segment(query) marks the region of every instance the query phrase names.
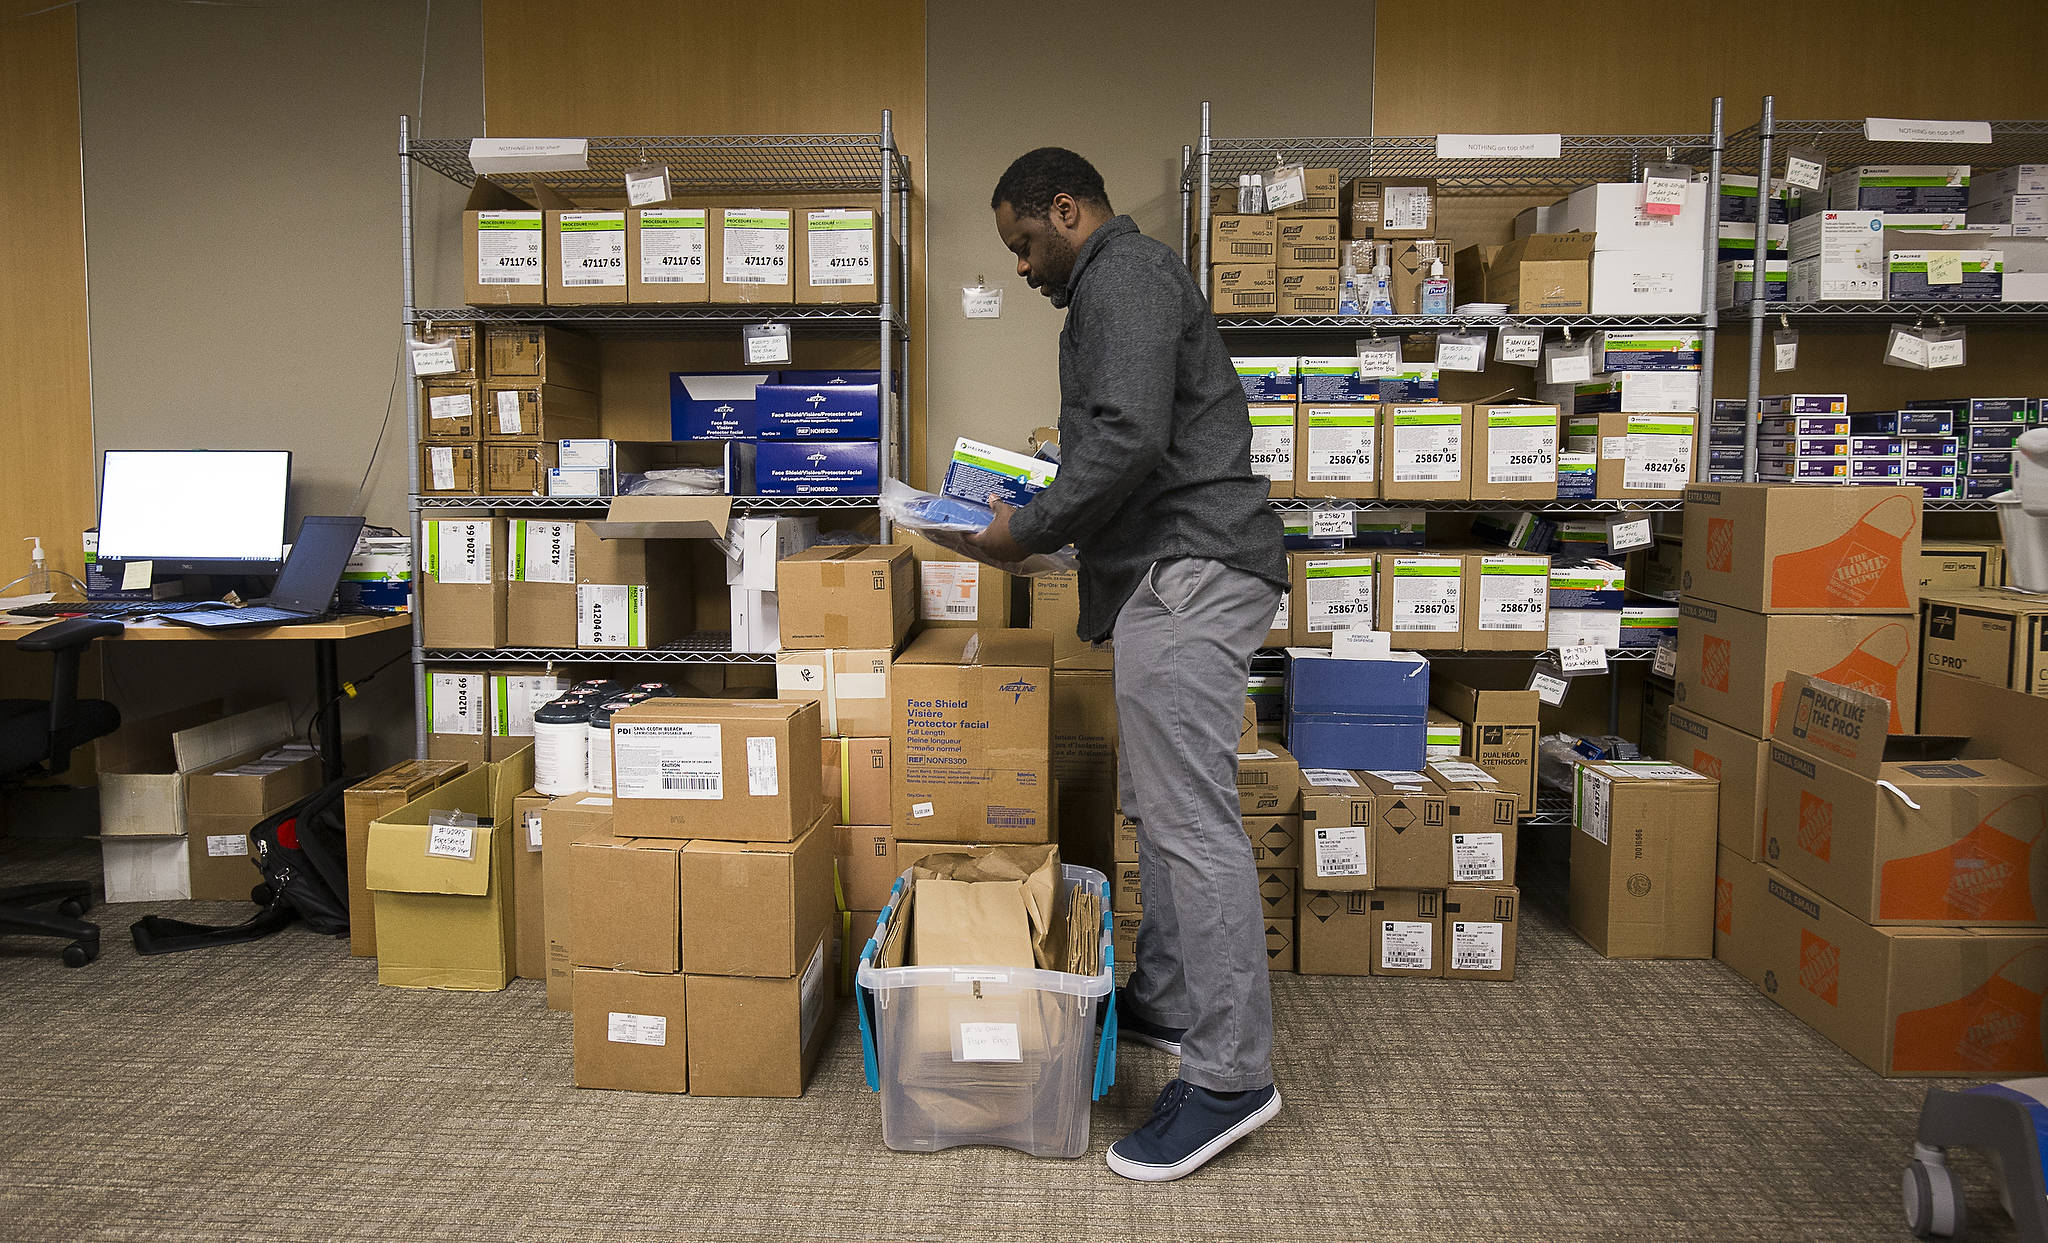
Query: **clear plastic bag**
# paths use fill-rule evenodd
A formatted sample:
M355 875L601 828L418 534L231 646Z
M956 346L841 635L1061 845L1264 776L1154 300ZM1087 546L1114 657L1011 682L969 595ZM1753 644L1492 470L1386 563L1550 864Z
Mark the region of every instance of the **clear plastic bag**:
M622 490L626 495L719 495L725 491L725 473L718 468L663 468L648 471L645 475L631 476Z
M913 531L948 550L1012 574L1028 576L1073 572L1080 564L1070 548L1051 554L1033 554L1021 562L1002 562L993 559L967 541L967 537L984 529L993 519L993 511L985 504L918 490L896 480L886 480L882 489L881 510L890 523Z

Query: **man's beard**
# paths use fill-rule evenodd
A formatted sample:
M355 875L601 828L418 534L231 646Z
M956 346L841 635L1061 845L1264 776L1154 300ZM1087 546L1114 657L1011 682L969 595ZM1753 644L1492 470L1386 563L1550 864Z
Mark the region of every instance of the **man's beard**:
M1056 231L1049 231L1045 245L1047 266L1056 268L1060 273L1058 280L1048 279L1041 284L1041 290L1052 302L1055 307L1066 307L1070 297L1068 285L1078 252L1065 237Z

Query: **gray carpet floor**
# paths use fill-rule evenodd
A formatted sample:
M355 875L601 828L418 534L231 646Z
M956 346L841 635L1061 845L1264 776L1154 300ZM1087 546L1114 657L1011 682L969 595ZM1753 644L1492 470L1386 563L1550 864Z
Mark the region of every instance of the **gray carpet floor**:
M1514 983L1276 977L1277 1075L1287 1102L1281 1117L1193 1178L1164 1186L1124 1183L1102 1165L1102 1149L1142 1119L1175 1063L1158 1051L1126 1047L1116 1088L1095 1110L1090 1155L1056 1162L985 1147L903 1155L882 1146L877 1100L864 1089L855 1014L845 1002L817 1077L801 1101L733 1101L575 1090L571 1085L570 1024L528 980L493 995L380 989L371 963L300 927L255 944L149 959L134 955L126 926L145 912L227 923L249 908L191 903L96 908L107 948L88 968L63 969L52 943L0 936L0 1237L62 1240L723 1239L1714 1239L1904 1240L1897 1183L1925 1083L1879 1079L1714 962L1618 963L1595 957L1541 900L1528 905ZM6 844L0 867L9 882L98 873L89 845ZM1975 1239L2013 1238L1982 1162L1964 1154Z

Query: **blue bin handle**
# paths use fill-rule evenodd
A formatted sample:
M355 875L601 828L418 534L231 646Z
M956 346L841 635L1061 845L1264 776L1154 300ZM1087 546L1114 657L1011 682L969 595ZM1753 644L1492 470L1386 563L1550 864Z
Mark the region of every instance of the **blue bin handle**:
M1116 1080L1117 1020L1113 941L1111 935L1110 888L1106 882L1102 887L1103 913L1102 941L1104 974L1111 980L1112 987L1102 1001L1106 1009L1098 1040L1096 1064L1091 1100L1100 1100Z
M878 1091L880 1086L876 1036L871 1012L872 1000L868 989L856 982L855 995L863 1055L865 1079L870 1091ZM860 962L863 966L870 963L879 950L879 943L872 936L861 951Z

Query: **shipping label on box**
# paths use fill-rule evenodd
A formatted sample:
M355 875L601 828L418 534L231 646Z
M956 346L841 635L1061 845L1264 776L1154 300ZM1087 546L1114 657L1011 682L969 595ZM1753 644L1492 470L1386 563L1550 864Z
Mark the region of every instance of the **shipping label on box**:
M728 288L719 292L729 294L737 289L740 301L789 301L791 212L779 209L727 208L719 211L721 263L719 284Z
M821 716L817 704L805 702L660 699L631 705L614 713L612 724L617 832L622 836L792 842L814 821L821 806Z
M1296 474L1294 495L1308 497L1372 498L1378 495L1376 443L1379 411L1371 406L1350 405L1300 405L1295 434Z
M1457 405L1389 405L1384 409L1389 441L1382 492L1390 499L1465 499L1467 491L1464 446L1465 407Z
M636 211L639 244L637 276L640 283L652 286L707 286L706 210L700 208L653 208Z
M1474 407L1473 423L1475 459L1473 474L1474 499L1489 499L1501 492L1499 499L1523 499L1522 489L1533 488L1535 493L1554 493L1559 444L1557 407L1546 405L1481 405ZM1477 463L1479 457L1485 461L1485 475L1482 483ZM1526 499L1543 499L1542 495L1531 495Z
M568 291L616 289L622 292L626 284L625 258L626 230L625 213L620 211L562 211L549 214L556 233L551 240L558 247L559 265L555 280ZM612 300L623 301L622 295L614 295Z
M1442 952L1442 894L1441 890L1390 889L1375 892L1368 903L1374 915L1372 926L1372 974L1378 976L1442 977L1445 970Z
M1461 557L1424 555L1387 557L1383 627L1396 635L1450 637L1449 646L1454 647L1462 625L1462 583L1463 563Z
M1375 553L1318 555L1290 554L1298 580L1294 593L1296 597L1294 611L1301 645L1329 646L1332 634L1341 629L1372 628L1376 616L1374 595Z
M1291 497L1294 493L1296 442L1296 407L1290 405L1254 405L1250 407L1251 437L1251 464L1253 472L1269 480L1270 496Z
M820 209L805 212L806 285L812 290L830 290L875 285L875 212L867 209Z

